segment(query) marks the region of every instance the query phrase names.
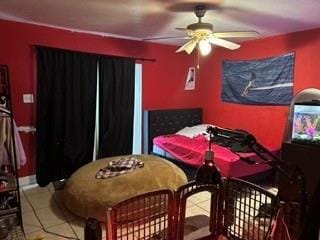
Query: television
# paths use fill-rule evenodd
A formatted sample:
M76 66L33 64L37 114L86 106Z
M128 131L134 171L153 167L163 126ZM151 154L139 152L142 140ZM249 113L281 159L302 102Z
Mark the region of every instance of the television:
M298 143L316 145L320 146L320 102L316 101L313 102L297 103L294 106L293 117L292 132L292 136L291 141Z

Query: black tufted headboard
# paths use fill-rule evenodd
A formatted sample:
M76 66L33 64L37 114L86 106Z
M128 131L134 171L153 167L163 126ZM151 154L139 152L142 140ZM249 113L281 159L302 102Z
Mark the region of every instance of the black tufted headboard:
M143 122L143 153L151 153L153 144L152 142L154 138L160 135L164 135L174 133L183 128L187 126L191 126L203 123L202 122L202 108L193 108L189 109L179 109L157 110L148 110L144 111Z

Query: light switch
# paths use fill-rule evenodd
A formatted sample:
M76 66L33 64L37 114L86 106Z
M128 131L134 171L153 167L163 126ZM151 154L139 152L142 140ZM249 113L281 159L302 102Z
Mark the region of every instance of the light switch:
M33 94L23 94L23 103L33 103L34 101Z

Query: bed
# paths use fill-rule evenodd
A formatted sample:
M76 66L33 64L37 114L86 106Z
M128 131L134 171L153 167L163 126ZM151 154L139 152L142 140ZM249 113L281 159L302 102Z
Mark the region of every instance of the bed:
M144 153L154 154L165 158L179 166L186 174L189 180L193 180L197 169L203 162L204 153L208 146L208 142L204 136L194 137L193 139L182 136L175 135L179 130L197 125L204 126L202 119L202 108L192 108L190 109L177 109L155 110L150 110L144 111L144 117L143 121L144 131L143 143L144 149ZM214 159L217 166L220 170L223 177L235 177L242 178L247 180L256 181L263 179L270 174L271 168L266 164L257 164L251 165L239 159L239 156L233 153L226 147L213 143L212 148L215 153ZM240 153L244 157L248 157L258 162L262 161L253 153ZM176 138L177 138L185 144L176 143ZM181 154L177 154L174 152L178 149Z

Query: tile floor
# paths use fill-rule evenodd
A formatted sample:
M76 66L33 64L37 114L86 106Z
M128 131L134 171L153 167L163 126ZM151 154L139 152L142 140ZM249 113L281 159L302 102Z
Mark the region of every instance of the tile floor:
M84 240L84 220L70 213L64 206L61 200L61 190L55 190L51 183L48 187L42 188L34 185L23 187L21 191L21 200L23 221L24 229L27 239L35 239L43 236L45 240L76 239ZM210 194L206 192L203 192L193 196L188 200L187 207L186 216L191 216L203 214L204 215L209 216L210 198ZM44 231L44 229L49 232L55 233L61 235L61 236L50 234ZM103 237L105 237L105 230L103 227Z
M51 184L44 188L33 185L22 188L21 195L21 200L23 224L27 239L34 239L37 237L45 237L45 239L68 239L72 238L77 239L83 239L83 231L84 221L76 216L67 211L64 207L60 197L61 191L55 191L53 185ZM44 228L47 231L62 235L67 237L62 237L44 232Z

